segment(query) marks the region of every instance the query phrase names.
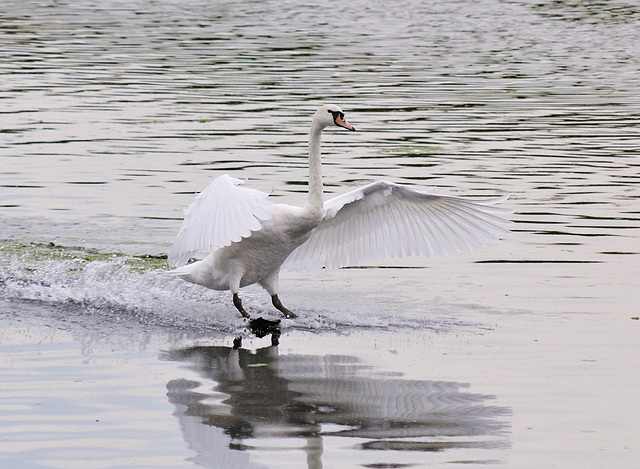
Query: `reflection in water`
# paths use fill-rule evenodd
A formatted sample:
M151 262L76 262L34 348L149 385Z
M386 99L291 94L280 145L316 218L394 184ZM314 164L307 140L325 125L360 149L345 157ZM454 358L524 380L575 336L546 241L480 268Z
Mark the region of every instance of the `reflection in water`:
M494 397L464 392L465 384L453 382L407 380L395 375L379 375L350 355L280 355L276 345L252 351L236 347L210 346L166 352L165 359L184 361L203 378L202 382L183 379L172 380L167 385L169 400L175 407L185 439L198 454L196 461L203 466L219 468L244 467L264 467L249 462L250 450L304 448L308 468L322 468L323 439L334 437L352 437L351 451L374 450L395 450L394 456L403 461L431 452L458 449L497 449L507 447L505 415L509 413L508 409L487 403Z

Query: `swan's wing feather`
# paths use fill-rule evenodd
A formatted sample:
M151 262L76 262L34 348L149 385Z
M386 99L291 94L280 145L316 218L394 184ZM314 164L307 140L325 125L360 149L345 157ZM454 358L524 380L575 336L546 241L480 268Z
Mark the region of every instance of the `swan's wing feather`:
M488 199L469 199L437 195L385 181L378 181L326 201L324 205L324 218L305 243L292 252L283 266L290 270L309 268L335 268L389 258L420 255L426 256L454 254L473 249L497 241L500 235L509 233L505 226L511 222L504 216L512 211L495 206L507 199L509 195Z
M205 190L198 194L186 210L184 219L180 230L168 256L168 262L171 267L178 267L184 265L197 251L214 250L250 236L252 232L262 229L261 220L268 220L272 216L269 208L273 203L266 198L270 194L239 186L244 182L227 175L222 175L214 180Z

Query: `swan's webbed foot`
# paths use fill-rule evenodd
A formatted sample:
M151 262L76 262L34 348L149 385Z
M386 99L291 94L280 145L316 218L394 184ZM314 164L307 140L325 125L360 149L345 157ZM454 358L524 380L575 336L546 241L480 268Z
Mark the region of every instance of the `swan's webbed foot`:
M249 320L249 329L256 337L260 338L264 337L269 334L272 334L272 344L274 335L276 336L276 343L280 335L280 320L267 320L260 317L260 318Z
M285 317L288 318L295 318L298 316L297 315L282 305L281 301L280 300L277 295L272 295L272 302L275 308L282 312Z
M233 303L234 305L238 310L244 318L250 318L250 316L247 312L243 307L242 302L237 293L233 293Z

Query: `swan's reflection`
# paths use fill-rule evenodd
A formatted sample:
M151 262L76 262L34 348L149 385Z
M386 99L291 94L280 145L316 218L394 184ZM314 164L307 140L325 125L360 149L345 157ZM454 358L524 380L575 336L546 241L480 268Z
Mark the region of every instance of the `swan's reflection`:
M198 454L197 463L214 468L264 467L249 460L250 452L237 450L269 448L286 449L305 448L307 467L322 468L323 439L331 437L350 437L358 450L395 450L433 452L456 448L494 449L506 446L507 408L489 404L493 397L463 391L466 385L453 382L407 380L397 376L376 374L352 356L338 355L315 356L305 355L279 355L277 345L252 351L234 347L211 346L191 348L168 352L164 358L187 362L203 378L202 382L180 379L171 380L167 385L169 399L174 405L185 439Z

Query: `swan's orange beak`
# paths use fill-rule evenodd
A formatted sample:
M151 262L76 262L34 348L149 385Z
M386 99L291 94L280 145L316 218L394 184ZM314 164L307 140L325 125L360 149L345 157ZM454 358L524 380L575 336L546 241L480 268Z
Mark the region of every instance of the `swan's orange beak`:
M344 128L350 131L356 131L355 127L354 127L345 120L344 121L343 115L339 114L336 114L334 121L336 125Z

